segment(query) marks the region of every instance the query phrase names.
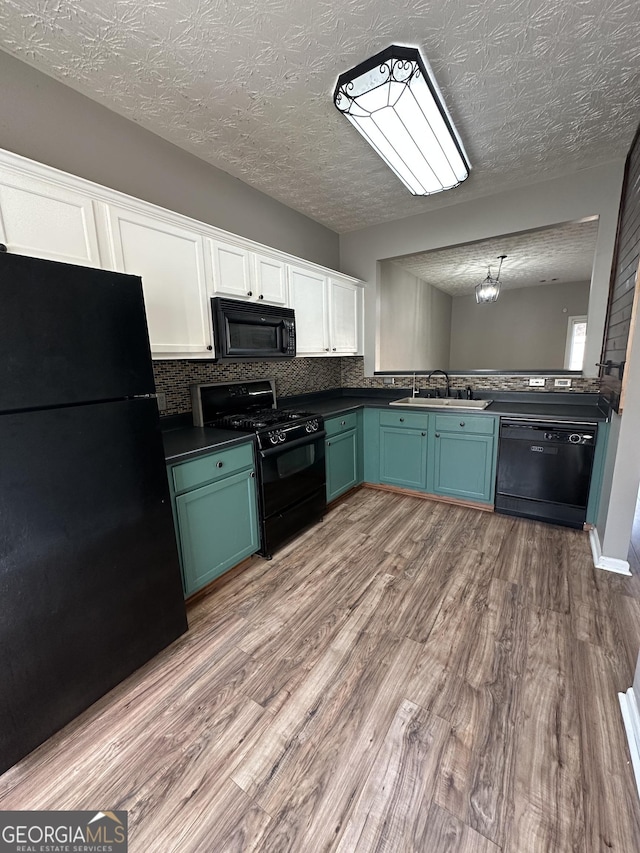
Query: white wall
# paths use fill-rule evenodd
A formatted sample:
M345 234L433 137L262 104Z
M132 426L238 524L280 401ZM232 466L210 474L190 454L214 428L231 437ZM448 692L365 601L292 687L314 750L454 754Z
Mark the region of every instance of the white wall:
M604 326L624 166L624 160L582 170L562 178L502 192L490 197L451 205L431 212L341 235L340 240L341 270L365 280L365 372L370 376L374 369L376 291L377 261L403 255L551 225L593 215L600 217L589 303L589 334L585 359L585 376L597 376L595 364L599 360ZM455 190L451 190L451 199L455 197Z

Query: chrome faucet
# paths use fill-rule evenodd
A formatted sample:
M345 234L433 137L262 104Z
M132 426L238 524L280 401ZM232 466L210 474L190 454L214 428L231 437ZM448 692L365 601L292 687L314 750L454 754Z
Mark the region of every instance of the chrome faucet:
M416 398L417 397L419 393L419 389L417 388L416 381L416 374L414 371L413 375L412 386L412 398Z
M446 397L450 397L451 395L450 382L448 374L443 370L437 369L430 372L426 378L429 379L435 374L438 373L442 374L445 378L446 382Z

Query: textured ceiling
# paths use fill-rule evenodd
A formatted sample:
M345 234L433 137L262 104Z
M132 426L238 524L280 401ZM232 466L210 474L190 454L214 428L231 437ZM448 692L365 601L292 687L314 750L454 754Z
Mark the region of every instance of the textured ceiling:
M500 255L507 255L499 275L503 291L533 286L564 282L590 281L598 227L597 218L586 221L566 223L548 228L514 234L397 258L393 261L419 278L454 296L468 295L474 292L475 285L486 277L489 264L494 279L497 273Z
M640 114L640 14L635 0L394 0L208 0L4 0L0 7L0 47L172 142L339 232L395 219L568 172L626 155ZM461 187L429 198L413 198L333 106L331 95L338 74L392 43L419 45L431 65L473 166L472 174Z

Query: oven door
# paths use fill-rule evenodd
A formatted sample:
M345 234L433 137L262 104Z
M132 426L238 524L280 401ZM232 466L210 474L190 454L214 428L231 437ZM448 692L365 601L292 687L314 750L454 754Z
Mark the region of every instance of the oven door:
M324 493L326 486L325 459L325 430L285 445L266 449L259 452L260 462L262 508L265 519L282 512L318 492Z

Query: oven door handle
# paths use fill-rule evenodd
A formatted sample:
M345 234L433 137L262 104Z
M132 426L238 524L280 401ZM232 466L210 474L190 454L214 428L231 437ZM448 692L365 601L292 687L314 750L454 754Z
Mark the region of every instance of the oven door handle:
M299 439L287 443L280 444L259 452L260 458L268 458L283 451L314 443L317 440L326 438L326 431L322 430L313 433L309 433L309 435Z

